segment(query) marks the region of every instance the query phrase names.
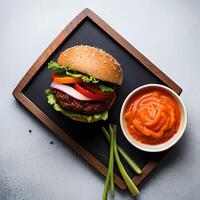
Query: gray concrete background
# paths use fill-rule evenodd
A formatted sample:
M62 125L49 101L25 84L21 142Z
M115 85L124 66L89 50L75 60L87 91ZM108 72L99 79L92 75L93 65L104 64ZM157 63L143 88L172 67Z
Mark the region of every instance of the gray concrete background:
M169 76L177 82L183 89L182 97L187 107L189 118L187 129L184 136L181 140L162 161L154 173L140 186L141 194L136 198L142 200L169 200L186 200L190 199L198 200L200 192L200 127L199 123L200 115L200 65L200 0L176 0L160 1L156 0L128 1L92 1L87 0L77 1L60 1L46 0L30 1L0 0L0 67L1 71L0 84L0 176L0 200L50 200L101 199L105 179L94 170L84 161L58 140L42 125L16 102L12 96L11 92L22 77L36 59L61 30L84 8L88 7L94 11ZM129 193L117 190L115 199L133 199ZM33 130L30 134L29 129Z

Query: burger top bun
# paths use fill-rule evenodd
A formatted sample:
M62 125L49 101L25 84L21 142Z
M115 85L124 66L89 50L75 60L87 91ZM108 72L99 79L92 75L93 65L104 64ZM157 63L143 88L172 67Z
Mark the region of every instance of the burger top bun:
M123 79L123 75L122 70L119 63L112 56L101 49L100 49L86 45L78 45L80 46L75 46L67 49L63 52L60 55L58 59L58 64L60 65L69 67L75 70L92 76L97 79L115 84L121 85Z

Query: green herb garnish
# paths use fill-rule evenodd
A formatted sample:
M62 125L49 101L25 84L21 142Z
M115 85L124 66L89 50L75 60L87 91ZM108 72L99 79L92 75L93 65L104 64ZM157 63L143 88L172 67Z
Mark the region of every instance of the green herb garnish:
M104 188L103 196L103 200L106 200L108 192L109 184L110 182L110 187L112 196L114 196L114 182L113 178L114 168L114 160L116 161L118 168L128 188L134 197L135 196L139 194L139 190L138 189L135 185L131 179L128 175L121 162L118 152L119 151L120 153L131 167L133 168L136 173L140 174L141 172L140 168L138 166L125 152L122 148L117 145L116 137L117 131L117 127L118 126L109 124L109 131L108 131L103 127L102 126L102 130L106 138L110 144L110 157L109 162L108 171ZM113 155L114 153L114 157Z

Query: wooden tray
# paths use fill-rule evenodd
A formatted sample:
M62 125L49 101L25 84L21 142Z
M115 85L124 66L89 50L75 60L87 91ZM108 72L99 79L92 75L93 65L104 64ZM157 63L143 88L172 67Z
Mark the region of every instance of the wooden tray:
M13 92L14 97L44 124L60 139L69 146L92 166L103 175L106 176L109 154L109 146L101 132L100 127L103 125L107 126L109 122L117 123L118 129L118 142L136 161L143 170L141 176L136 176L129 167L124 163L126 169L128 173L133 179L134 183L137 185L154 169L156 165L163 156L163 154L153 154L140 151L131 146L126 140L121 132L119 122L119 113L123 101L130 91L141 85L149 83L158 83L166 85L173 89L176 93L181 94L181 88L162 72L136 49L100 18L89 9L85 9L67 25L64 29L40 56L21 80ZM124 74L124 80L122 85L118 91L118 95L116 103L110 112L108 122L100 122L93 124L87 124L72 121L61 114L55 111L48 105L45 93L45 89L49 88L51 82L50 77L50 72L47 68L47 63L51 60L57 60L59 53L67 48L78 44L87 44L101 48L115 57L122 66ZM127 188L117 169L115 169L115 182L122 190Z

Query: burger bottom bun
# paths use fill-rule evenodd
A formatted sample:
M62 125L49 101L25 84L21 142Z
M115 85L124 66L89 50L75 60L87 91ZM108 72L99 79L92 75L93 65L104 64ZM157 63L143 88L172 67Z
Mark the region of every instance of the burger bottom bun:
M76 121L80 122L91 123L99 121L99 119L93 119L90 121L88 121L84 118L79 117L67 116L68 117L73 120Z

